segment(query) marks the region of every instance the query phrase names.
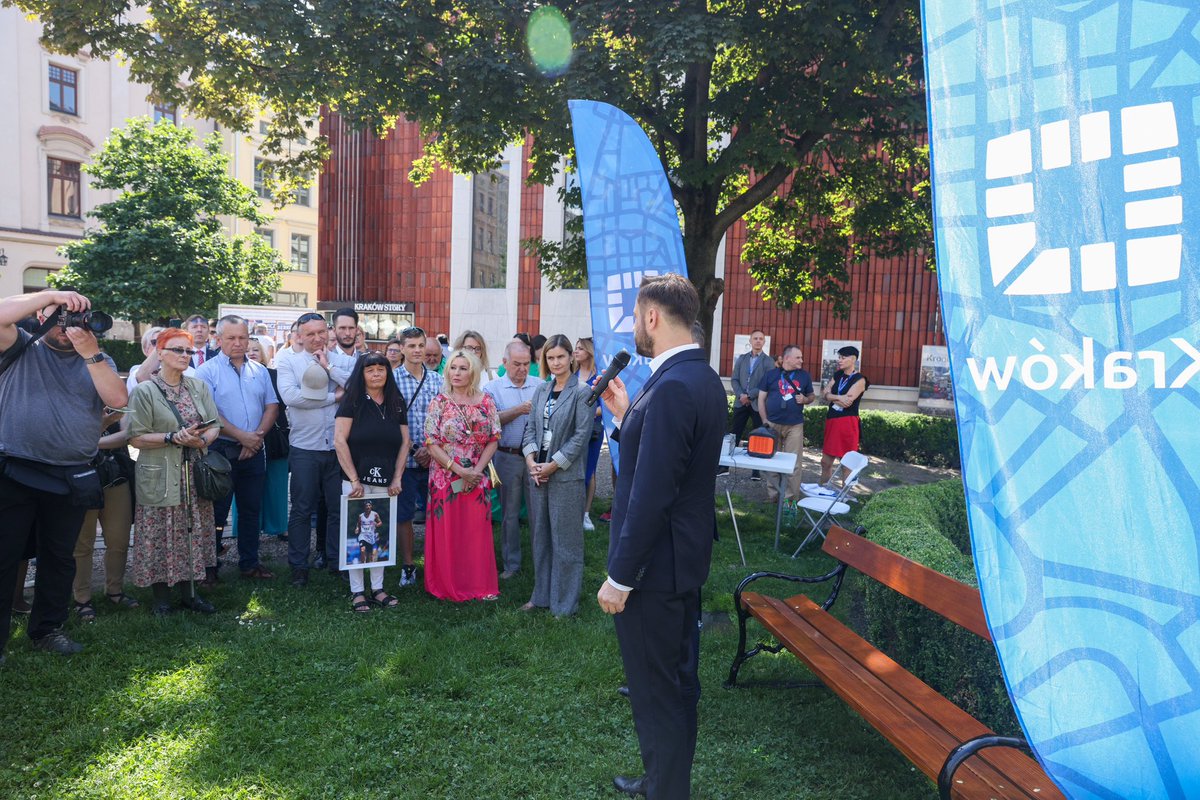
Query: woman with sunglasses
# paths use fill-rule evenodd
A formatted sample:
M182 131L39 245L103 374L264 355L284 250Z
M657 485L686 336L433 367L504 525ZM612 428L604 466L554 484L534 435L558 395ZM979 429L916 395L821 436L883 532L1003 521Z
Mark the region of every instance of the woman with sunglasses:
M494 376L491 368L485 339L478 331L468 330L460 334L457 338L452 349L456 351L464 350L471 353L479 360L482 367L481 380L491 380Z
M181 329L169 328L157 335L158 372L137 386L131 396L130 444L140 451L136 466L136 504L132 572L134 585L153 588L153 612L159 616L171 613L170 586L179 585L181 606L202 613L214 613L214 606L195 592L193 581L204 578L214 553L214 518L212 502L198 497L194 464L219 434L218 409L204 381L184 375L195 352L191 335Z
M353 498L362 498L368 489L373 493L386 492L390 497L401 494L403 475L410 445L406 406L387 358L374 350L359 358L345 386L345 392L335 419L334 444L343 479L343 494ZM398 600L383 589L384 566L370 566L371 600L367 599L364 589L364 567L348 568L352 610L359 613L369 612L372 603L384 608L396 607ZM379 527L374 523L382 521L376 510L367 539L375 545L377 535L384 537L389 554L394 552L391 541L386 541L388 526ZM386 503L378 503L379 508L386 508ZM368 531L360 530L360 536Z

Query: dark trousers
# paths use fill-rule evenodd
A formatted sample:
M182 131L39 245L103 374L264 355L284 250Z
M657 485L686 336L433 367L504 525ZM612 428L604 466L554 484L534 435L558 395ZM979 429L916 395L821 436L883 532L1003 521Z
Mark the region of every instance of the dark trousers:
M211 447L229 460L232 466L233 492L223 500L213 501L214 517L221 525L228 515L235 497L237 501L237 519L239 566L242 571L250 570L260 565L259 546L260 513L266 476L266 464L264 452L260 451L247 460L238 460L242 447L236 442L218 438ZM221 542L215 541L218 548Z
M86 510L68 504L65 496L32 489L0 475L0 654L4 651L10 631L12 605L19 562L28 557L27 547L36 530L37 569L33 606L27 630L30 639L40 639L60 627L66 622L75 571L74 550Z
M334 451L320 451L306 450L292 446L289 453L291 507L288 523L288 562L292 568L309 568L311 517L316 508L318 497L324 496L327 512L328 537L324 547L328 563L337 563L341 488L341 470Z
M741 441L747 422L749 422L751 431L762 426L762 421L755 407L754 399L752 398L750 404L744 406L739 404L735 398L730 430L736 436L738 441Z
M697 708L700 692L698 673L699 644L700 592L699 588L681 593L669 593L637 590L629 594L624 611L613 617L630 694L633 717L646 774L648 800L687 800L690 795L690 780L697 735Z

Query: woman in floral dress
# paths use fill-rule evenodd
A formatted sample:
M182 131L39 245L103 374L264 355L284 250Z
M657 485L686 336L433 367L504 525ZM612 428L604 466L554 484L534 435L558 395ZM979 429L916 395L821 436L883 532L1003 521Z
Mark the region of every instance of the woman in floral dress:
M490 510L490 483L486 468L497 448L501 430L498 411L492 399L480 389L481 362L473 353L460 349L453 352L446 364L442 391L431 401L425 423L426 446L431 456L425 548L425 587L433 596L458 602L475 599L495 600L499 595Z
M219 423L203 428L202 423L218 420L216 405L205 382L183 375L193 353L191 335L179 329L169 328L158 335L160 370L131 393L130 444L140 451L136 466L136 502L132 570L134 585L154 588L153 612L158 616L172 612L168 587L179 585L181 606L202 613L213 613L214 607L194 591L194 580L203 578L213 552L214 518L212 502L197 496L194 464L219 433ZM185 482L184 469L190 471Z

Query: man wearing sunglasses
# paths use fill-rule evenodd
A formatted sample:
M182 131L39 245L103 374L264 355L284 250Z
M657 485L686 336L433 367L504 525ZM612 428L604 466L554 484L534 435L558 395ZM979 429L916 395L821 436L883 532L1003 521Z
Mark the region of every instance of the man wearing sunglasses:
M18 562L32 555L26 548L36 539L37 572L35 598L26 633L36 649L64 655L83 649L61 631L67 618L75 567L73 551L90 499L102 500L101 484L91 464L103 429L104 407L123 408L129 400L124 382L105 360L95 336L88 328L53 326L37 341L15 323L36 313L42 324L61 311L80 312L90 309L89 299L73 291L59 290L6 298L0 301L0 386L0 516L5 532L0 538L0 662L7 642Z

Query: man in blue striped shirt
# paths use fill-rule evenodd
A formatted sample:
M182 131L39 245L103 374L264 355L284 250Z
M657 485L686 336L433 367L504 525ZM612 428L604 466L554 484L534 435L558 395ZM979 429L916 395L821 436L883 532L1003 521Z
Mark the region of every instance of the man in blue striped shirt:
M426 416L430 403L441 389L443 378L424 364L426 334L420 327L411 327L400 331L398 337L404 352L404 363L395 370L396 381L408 408L408 423L412 446L402 481L402 491L397 503L397 528L402 560L400 588L416 584L416 571L413 562L413 522L420 501L428 491L428 471L430 457L425 445L424 429Z

